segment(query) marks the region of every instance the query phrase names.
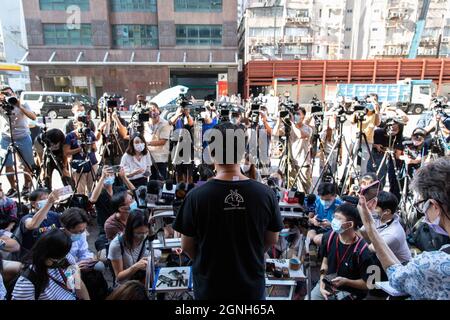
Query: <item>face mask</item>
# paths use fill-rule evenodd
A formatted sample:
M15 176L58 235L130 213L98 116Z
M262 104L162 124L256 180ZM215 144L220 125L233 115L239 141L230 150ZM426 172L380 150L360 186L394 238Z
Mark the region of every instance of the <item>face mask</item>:
M241 165L241 168L244 173L245 171L245 173L250 171L250 169L251 165L248 165L245 164Z
M237 125L238 123L238 118L231 118L230 121L232 124Z
M375 108L373 104L372 103L368 103L366 107L368 110L369 111L374 111Z
M333 231L337 233L337 234L341 234L347 230L349 229L343 229L342 225L343 223L339 220L335 218L334 218L331 223L331 224Z
M134 236L137 240L142 241L148 237L148 236L147 232L146 234L134 234Z
M75 242L81 240L82 236L82 234L72 234L71 237L72 242Z
M294 118L295 123L299 123L301 119L299 115L295 115Z
M157 112L151 112L151 118L154 119L158 118L159 117L159 113Z
M449 237L449 235L446 231L446 230L441 227L440 224L440 216L439 216L433 221L430 220L428 215L426 213L431 205L432 204L429 204L425 211L425 221L429 226L434 231L439 234Z
M134 144L134 147L136 151L141 152L145 149L145 144Z
M323 205L325 209L328 209L333 205L334 201L335 200L323 200L321 199L320 201L322 205Z
M36 202L36 208L39 210L43 208L47 203L48 202L46 198L45 200L43 200Z
M77 112L74 114L74 118L76 119L80 117L82 117L86 115L85 112L86 111L80 111L82 112Z
M109 177L104 180L104 184L107 186L109 186L113 185L115 181L115 177L113 176L111 177Z
M134 202L130 204L130 211L132 211L138 209L138 206L136 201L134 201Z

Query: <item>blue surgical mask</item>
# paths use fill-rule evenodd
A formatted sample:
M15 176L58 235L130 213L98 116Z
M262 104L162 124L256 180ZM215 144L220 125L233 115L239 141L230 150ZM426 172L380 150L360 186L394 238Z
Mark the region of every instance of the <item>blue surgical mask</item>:
M321 199L320 201L322 205L323 205L325 209L328 209L333 205L334 201L335 200L323 200Z
M74 242L79 241L82 237L83 234L82 233L80 234L72 234L71 237L72 242Z
M374 104L370 103L369 102L366 106L366 107L368 110L369 111L374 111L375 109L375 108Z
M130 205L130 211L136 210L138 209L138 205L136 201L135 201L131 204Z
M333 231L339 234L343 233L346 230L343 230L342 226L342 222L339 220L335 218L334 218L331 223L331 228L332 226Z
M115 177L113 176L111 177L109 177L104 180L104 185L109 186L113 185L115 181Z
M41 209L47 204L48 200L46 198L45 200L41 200L37 202L36 203L36 207L39 211Z

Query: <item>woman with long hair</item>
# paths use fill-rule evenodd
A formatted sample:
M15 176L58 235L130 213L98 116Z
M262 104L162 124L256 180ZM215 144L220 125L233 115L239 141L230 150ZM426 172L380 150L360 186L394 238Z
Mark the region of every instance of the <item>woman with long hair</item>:
M149 251L147 247L147 242L150 229L149 230L149 222L148 214L141 210L135 210L131 211L123 234L118 234L112 241L110 245L108 257L111 261L112 266L118 283L122 283L128 280L137 280L141 281L145 280L145 272L147 265L147 258L149 255Z
M41 236L35 244L27 257L23 270L14 287L12 294L12 300L89 300L89 294L76 269L66 257L70 250L72 245L72 240L65 232L57 229L48 232Z

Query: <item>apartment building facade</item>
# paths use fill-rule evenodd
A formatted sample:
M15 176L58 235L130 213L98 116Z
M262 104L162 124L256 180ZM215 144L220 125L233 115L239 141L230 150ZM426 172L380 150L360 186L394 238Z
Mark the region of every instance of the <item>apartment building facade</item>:
M240 56L244 64L253 60L316 59L364 59L402 57L407 57L424 1L420 0L371 0L367 1L353 0L247 0L238 27ZM418 50L418 57L447 57L450 53L450 0L431 0L427 15L425 27Z
M187 85L194 97L202 99L207 95L215 95L218 76L225 74L228 81L229 94L237 93L238 67L236 30L237 10L237 0L216 0L212 1L196 0L21 0L25 3L24 10L29 50L21 63L30 67L32 90L49 90L78 92L98 97L104 92L122 93L131 104L136 94L155 95L163 90L175 85Z

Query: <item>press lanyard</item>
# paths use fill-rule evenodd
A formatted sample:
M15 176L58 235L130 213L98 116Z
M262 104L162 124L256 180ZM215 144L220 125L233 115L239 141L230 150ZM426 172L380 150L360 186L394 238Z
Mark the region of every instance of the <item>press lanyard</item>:
M336 235L336 253L337 265L337 269L336 273L338 273L343 261L344 261L348 253L348 252L357 240L358 238L357 236L355 241L350 245L347 248L342 258L343 259L340 259L339 250L339 235Z

